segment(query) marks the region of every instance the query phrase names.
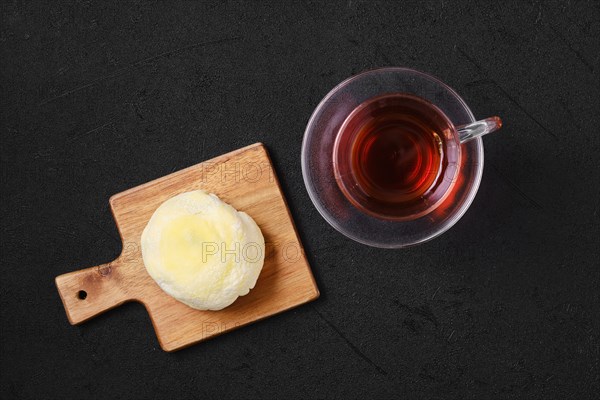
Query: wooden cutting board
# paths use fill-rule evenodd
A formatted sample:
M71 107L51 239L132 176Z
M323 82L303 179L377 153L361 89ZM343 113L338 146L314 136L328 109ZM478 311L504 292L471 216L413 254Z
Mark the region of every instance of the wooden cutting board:
M284 311L317 298L319 293L266 149L260 142L174 173L115 195L110 198L110 206L123 242L123 251L117 259L109 263L58 276L56 284L70 323L78 324L128 301L137 301L143 304L149 313L161 347L166 351L173 351ZM166 200L180 193L200 189L216 194L224 201L253 217L261 229L266 241L265 263L255 287L248 295L239 298L230 306L220 311L199 311L182 304L163 292L147 273L142 261L140 243L141 233L155 210Z

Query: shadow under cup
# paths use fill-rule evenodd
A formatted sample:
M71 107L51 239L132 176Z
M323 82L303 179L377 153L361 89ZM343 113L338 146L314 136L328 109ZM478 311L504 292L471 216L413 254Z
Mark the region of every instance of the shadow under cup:
M338 131L333 148L333 163L335 178L342 193L359 210L375 217L386 220L407 221L417 219L435 210L451 192L458 176L461 157L461 147L455 127L439 108L422 98L404 93L390 93L368 99L355 108L345 120Z

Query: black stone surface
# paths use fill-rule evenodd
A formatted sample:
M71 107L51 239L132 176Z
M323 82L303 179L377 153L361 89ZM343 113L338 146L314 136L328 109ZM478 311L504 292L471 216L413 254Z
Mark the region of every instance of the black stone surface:
M1 383L1 398L127 398L366 397L490 399L537 398L592 399L600 393L599 270L599 109L600 10L597 1L463 1L349 2L102 2L52 3L43 7L34 2L3 1L0 26L1 106ZM69 325L53 282L56 275L115 259L122 249L107 203L112 194L259 140L268 146L323 296L316 302L174 354L161 351L142 305L130 303L75 328ZM300 146L307 119L321 98L338 82L365 69L389 65L406 66L434 74L459 91L478 117L500 115L506 124L501 132L485 138L486 163L482 186L470 210L453 229L435 241L407 250L391 251L360 246L334 231L312 206L301 177Z

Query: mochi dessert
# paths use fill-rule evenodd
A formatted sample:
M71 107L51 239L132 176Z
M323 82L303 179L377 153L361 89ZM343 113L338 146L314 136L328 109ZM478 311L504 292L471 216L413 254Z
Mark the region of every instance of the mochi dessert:
M216 195L207 193L201 190L196 190L177 195L167 200L157 208L141 235L141 245L143 261L148 273L165 292L179 301L193 308L201 310L220 310L230 305L240 296L246 295L255 285L263 265L265 253L265 243L261 230L251 217L219 199Z

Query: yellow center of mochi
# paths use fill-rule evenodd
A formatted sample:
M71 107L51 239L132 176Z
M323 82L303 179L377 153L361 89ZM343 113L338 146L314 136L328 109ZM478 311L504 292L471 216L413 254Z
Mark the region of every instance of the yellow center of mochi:
M208 221L199 215L186 215L174 219L165 226L161 236L160 245L160 252L164 268L176 281L182 278L182 282L197 275L208 265L213 265L219 262L219 254L216 250L221 244L217 242L224 239L225 243L230 242L223 237L212 221Z

